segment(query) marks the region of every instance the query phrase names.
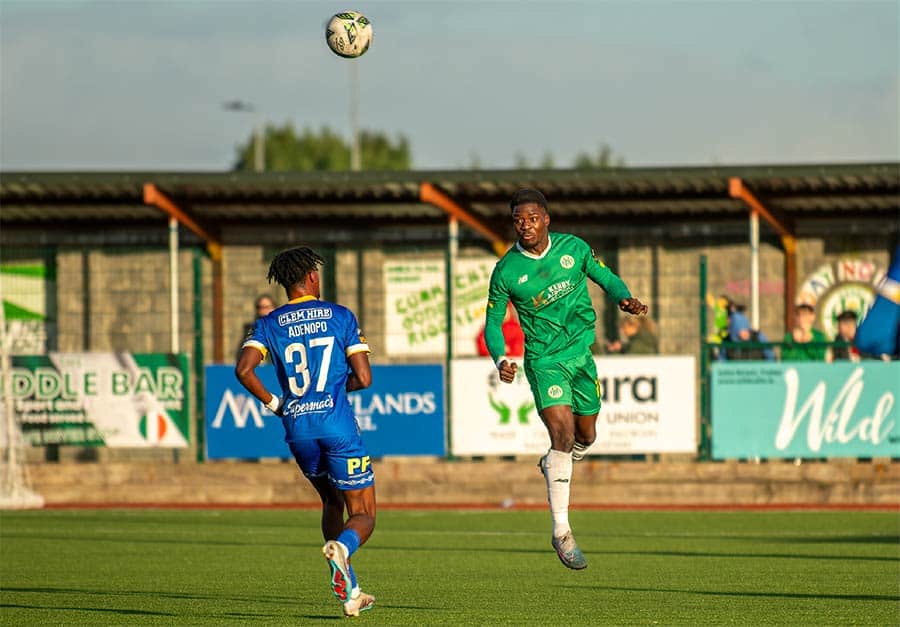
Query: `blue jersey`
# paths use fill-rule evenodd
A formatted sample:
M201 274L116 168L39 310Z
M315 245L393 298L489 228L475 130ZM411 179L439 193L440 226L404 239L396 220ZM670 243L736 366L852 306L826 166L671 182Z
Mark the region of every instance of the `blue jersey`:
M293 300L258 320L252 333L242 346L258 348L264 356L270 354L283 394L283 420L287 442L358 433L357 423L347 397L346 382L350 371L347 357L358 352L369 352L369 347L359 328L355 315L343 306L307 296Z

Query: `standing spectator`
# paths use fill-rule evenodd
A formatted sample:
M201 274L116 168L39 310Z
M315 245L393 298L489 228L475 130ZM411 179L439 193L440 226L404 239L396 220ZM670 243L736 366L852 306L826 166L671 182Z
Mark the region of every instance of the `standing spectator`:
M244 324L243 332L240 344L238 346L236 359L239 359L242 349L244 341L250 337L254 330L257 320L266 316L275 309L275 303L273 298L267 294L261 294L254 300L255 313L255 317L253 321ZM263 361L265 364L269 361L267 354Z
M607 343L607 351L611 353L630 354L657 354L659 350L658 339L655 322L651 318L641 317L625 317L620 322L619 328L620 332L620 339Z
M518 316L512 303L508 303L506 313L502 325L502 331L506 347L505 355L511 357L520 357L524 355L524 349L525 337L521 326L518 320ZM480 331L476 340L478 356L490 356L485 339L485 327L483 326Z
M824 344L828 341L824 333L813 327L815 319L815 310L813 306L807 303L801 303L796 306L795 315L795 323L793 329L785 334L781 355L782 361L831 361L831 353ZM818 346L808 346L814 343Z
M265 316L275 309L275 303L271 296L267 294L261 294L256 299L254 303L257 319Z
M853 345L856 333L858 318L856 312L849 310L845 310L837 316L838 330L834 340L838 342L849 344L848 346L837 346L832 349L833 360L844 360L859 361L860 357L859 352Z

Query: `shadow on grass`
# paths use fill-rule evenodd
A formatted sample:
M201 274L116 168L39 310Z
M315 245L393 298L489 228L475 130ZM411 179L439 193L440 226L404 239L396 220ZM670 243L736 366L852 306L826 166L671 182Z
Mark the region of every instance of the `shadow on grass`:
M27 593L47 595L79 595L87 597L128 597L196 601L206 601L222 603L250 603L258 605L265 604L281 607L296 608L297 605L319 605L318 600L314 602L306 602L293 596L282 596L255 594L239 595L208 594L151 590L104 590L54 587L26 587L4 586L2 591L7 595L14 593ZM275 614L222 612L208 615L215 617L221 617L272 619ZM5 605L1 607L16 607L40 609L62 609L73 610L84 609L91 612L91 608L60 608L37 604L35 605ZM99 608L93 611L118 611L113 609L103 610ZM150 614L163 614L159 612L146 612ZM181 614L165 614L175 616L181 616Z
M780 559L818 560L837 561L865 561L888 562L900 562L900 556L875 556L841 555L795 554L769 553L744 553L722 552L694 551L653 550L632 551L628 550L585 550L586 554L629 555L664 556L694 558L702 557L715 558Z
M663 556L695 558L701 557L718 558L748 558L822 560L838 560L892 562L900 562L900 555L895 557L884 556L834 555L763 553L712 552L706 551L650 550L612 550L600 548L593 548L589 545L581 545L586 554ZM410 552L452 552L467 553L472 551L472 547L442 547L430 545L410 547L388 546L381 544L374 546L365 546L365 552L387 551ZM489 548L481 547L476 550L480 552L508 554L553 554L553 550L548 545L548 549L514 548Z
M900 562L900 552L893 556L845 555L821 555L769 553L752 553L663 550L614 550L594 549L588 544L581 547L589 554L666 556L681 557L801 559L808 560L841 560L887 562ZM161 538L157 539L141 538L113 538L102 536L65 536L66 541L104 542L121 544L180 545L226 547L244 548L243 547L308 550L318 550L321 545L317 542L265 543L254 541L183 539ZM398 546L376 543L365 547L365 552L392 551L422 553L440 552L469 553L474 549L470 546L439 546L432 544L420 544L413 546ZM888 543L891 536L875 536L875 541L868 536L836 536L832 538L812 538L799 536L795 538L777 537L778 542L811 544L820 543L864 543L869 542ZM478 552L506 554L541 554L553 551L549 548L478 547ZM59 541L59 537L52 535L4 534L4 539L12 538L35 539ZM748 540L748 536L734 539Z
M894 544L898 546L898 550L900 550L900 535L892 534L875 534L871 535L843 536L838 535L818 537L812 536L780 537L765 538L766 541L775 542L813 544L819 543L828 544Z
M630 587L591 585L562 585L559 587L572 589L623 592L641 592L681 594L705 596L777 598L796 599L807 599L814 600L831 599L843 601L886 601L895 602L900 600L900 595L842 594L771 592L743 591L713 591L682 589Z
M372 613L377 613L379 609L411 610L418 611L443 612L447 611L447 607L432 607L408 605L386 604L376 602L375 607L369 612L365 612L364 615ZM307 619L328 620L342 620L343 618L340 614L340 608L337 609L338 613L334 615L308 614L297 614L298 617Z
M51 534L10 533L6 532L1 535L4 541L10 539L60 541L70 542L77 541L95 543L141 544L214 546L219 547L227 546L242 547L271 547L283 549L288 547L321 549L321 542L313 543L269 543L256 541L251 538L245 541L231 539L227 540L216 540L189 538L180 539L170 538L145 538L121 536L117 537L102 534L92 535L87 534L62 536Z
M80 607L66 606L54 606L34 604L25 604L1 603L0 608L9 609L20 609L75 612L79 611L90 612L102 612L127 615L177 616L177 614L169 612L112 608Z

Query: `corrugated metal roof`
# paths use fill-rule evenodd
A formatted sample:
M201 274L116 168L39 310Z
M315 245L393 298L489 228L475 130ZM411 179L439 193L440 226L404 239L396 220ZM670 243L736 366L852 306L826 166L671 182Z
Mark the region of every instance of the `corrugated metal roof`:
M520 187L535 187L546 193L554 216L577 219L615 215L636 219L648 215L729 217L747 212L742 204L728 196L729 178L740 177L765 203L793 217L841 212L891 216L900 209L900 163L656 168L621 168L591 171L571 170L514 170L306 173L215 173L115 172L57 173L0 172L0 221L7 223L102 222L141 222L160 218L160 211L143 204L143 184L152 183L200 221L308 219L332 221L363 217L374 220L432 220L444 217L442 211L419 201L419 184L430 182L464 207L487 220L501 220L508 215L507 199Z

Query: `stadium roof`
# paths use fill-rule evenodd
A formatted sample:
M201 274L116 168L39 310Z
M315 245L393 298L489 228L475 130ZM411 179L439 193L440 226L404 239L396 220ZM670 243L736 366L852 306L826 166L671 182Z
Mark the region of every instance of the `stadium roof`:
M316 230L331 237L400 237L436 226L449 235L449 216L464 223L490 242L498 256L510 246L503 233L510 233L508 201L515 189L534 186L546 194L555 223L578 223L584 228L622 229L658 227L669 237L672 224L690 221L738 222L751 213L765 220L780 237L785 253L785 320L789 325L796 283L796 222L813 218L828 218L830 230L864 223L881 232L900 230L900 163L734 167L624 168L588 171L570 170L436 171L335 173L48 173L0 172L0 235L4 241L38 245L76 233L99 234L104 237L148 226L158 232L161 219L176 219L205 243L213 263L214 354L217 361L223 358L222 313L222 246L263 228L274 237L290 237L299 227L305 236Z
M160 219L160 209L144 204L143 186L151 183L201 224L298 219L333 221L359 217L365 220L440 220L447 216L443 210L421 200L421 184L430 183L477 219L493 225L508 220L508 198L519 187L537 187L547 195L554 217L575 220L614 217L624 221L661 217L739 217L747 213L746 205L729 194L729 182L736 177L768 206L790 219L847 214L889 217L900 209L900 163L776 166L647 168L622 168L589 171L569 170L515 170L325 173L128 173L114 172L68 173L0 172L0 221L6 224L50 224L64 222L136 222Z

